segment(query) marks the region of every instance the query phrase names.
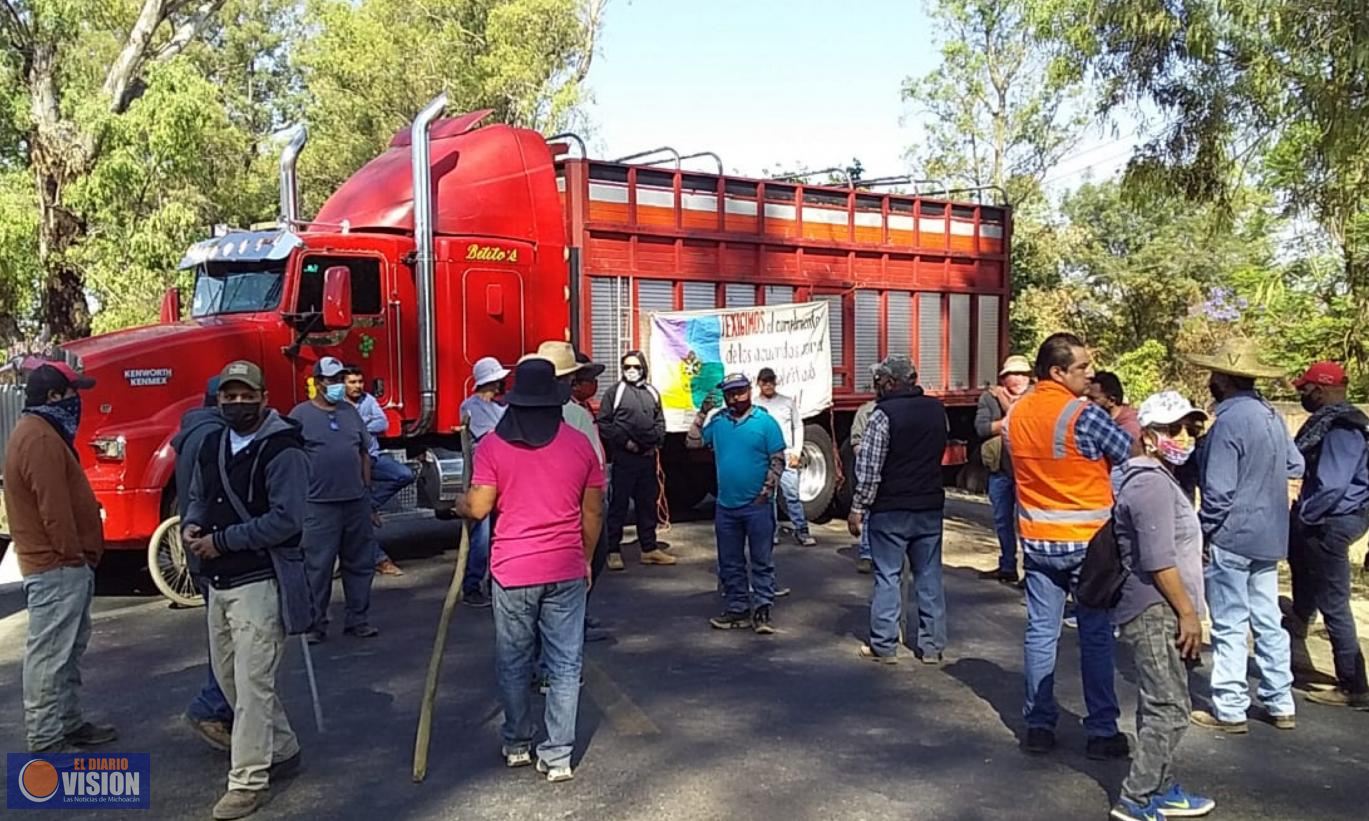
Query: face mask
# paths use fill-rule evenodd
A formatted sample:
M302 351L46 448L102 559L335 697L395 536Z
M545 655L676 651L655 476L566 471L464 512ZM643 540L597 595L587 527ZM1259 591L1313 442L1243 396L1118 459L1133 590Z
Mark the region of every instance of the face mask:
M740 399L728 401L727 406L734 417L739 418L748 412L752 406L752 402L750 398L743 400Z
M1175 436L1158 435L1156 441L1156 448L1162 460L1170 464L1177 466L1185 464L1194 452L1195 444L1192 438L1185 431Z
M336 404L344 398L346 389L344 384L339 383L326 386L324 393L325 399L331 404Z
M82 411L82 401L79 393L70 397L63 398L54 404L64 412L72 417L79 424Z
M643 377L642 369L638 367L624 367L623 375L626 382L635 383L641 381Z
M1319 409L1319 405L1314 401L1314 397L1310 394L1303 394L1300 399L1300 403L1303 409L1309 413L1314 413Z
M220 405L220 411L229 427L235 432L241 434L250 431L260 420L262 409L262 402L231 402Z

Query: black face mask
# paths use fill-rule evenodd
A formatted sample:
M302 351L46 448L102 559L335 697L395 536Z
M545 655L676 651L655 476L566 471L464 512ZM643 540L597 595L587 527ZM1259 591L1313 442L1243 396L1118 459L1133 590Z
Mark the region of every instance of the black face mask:
M1300 396L1300 403L1303 409L1309 413L1314 413L1321 408L1314 399L1312 395L1309 394Z
M749 411L752 406L752 400L750 398L743 400L733 400L728 402L727 406L734 418L739 418L745 415Z
M261 419L262 409L262 402L232 402L221 404L220 410L230 429L239 434L245 433L253 429Z

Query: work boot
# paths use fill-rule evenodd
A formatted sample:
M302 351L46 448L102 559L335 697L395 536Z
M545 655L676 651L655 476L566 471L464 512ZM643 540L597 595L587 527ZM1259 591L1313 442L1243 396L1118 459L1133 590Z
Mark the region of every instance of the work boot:
M213 810L213 818L217 821L229 821L246 817L254 813L269 801L269 790L256 790L230 789L217 803Z
M1244 720L1232 722L1223 721L1207 710L1194 710L1191 714L1191 722L1198 726L1219 731L1230 734L1243 734L1248 733L1248 723Z
M1089 759L1094 760L1125 759L1130 757L1130 749L1127 737L1121 733L1117 733L1111 736L1090 737L1087 741L1086 748L1086 754Z
M719 616L710 619L711 626L717 629L736 629L752 627L752 615L750 611L739 611L735 612L727 612Z
M225 722L214 720L199 720L187 715L186 722L195 734L209 746L214 749L223 752L231 752L231 727Z
M771 616L771 607L767 605L756 608L753 617L753 629L755 633L762 635L770 635L775 633L775 628L772 623Z
M857 567L858 573L868 575L873 573L873 563L871 559L865 558L858 559Z
M674 565L678 562L676 558L659 549L643 552L640 557L640 563L644 565L660 565L665 566Z
M1369 692L1363 693L1351 693L1338 687L1331 689L1327 689L1308 692L1305 697L1308 701L1325 706L1349 707L1359 710L1369 710Z
M379 562L375 567L376 574L391 576L401 576L405 574L402 570L392 559L387 558Z
M610 553L607 558L606 563L607 569L611 571L621 571L625 570L625 565L620 553Z
M116 730L113 726L105 725L97 725L87 721L83 723L74 730L65 735L64 741L71 745L81 747L103 745L114 741L119 737Z

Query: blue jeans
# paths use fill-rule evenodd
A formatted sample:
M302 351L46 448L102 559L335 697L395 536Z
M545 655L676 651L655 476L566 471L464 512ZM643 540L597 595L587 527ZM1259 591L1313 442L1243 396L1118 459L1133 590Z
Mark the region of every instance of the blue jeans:
M879 656L895 655L902 609L901 579L904 556L908 560L913 579L910 607L918 613L916 646L919 657L938 658L946 647L945 599L942 580L942 554L943 516L941 510L921 511L887 511L871 513L868 521L874 566L874 590L871 602L870 623L870 646Z
M522 587L504 588L496 582L492 585L495 628L495 667L503 712L502 736L505 752L530 750L536 729L531 712L531 686L539 636L541 664L549 685L544 714L547 739L537 747L538 758L549 767L570 766L575 736L582 662L587 584L584 579Z
M988 495L992 511L994 527L1000 547L999 572L1017 574L1017 549L1015 481L1010 473L990 473L988 480Z
M1026 687L1023 713L1028 729L1054 730L1060 713L1053 693L1058 644L1067 596L1077 587L1085 551L1053 555L1023 551L1028 613L1024 646ZM1114 685L1114 634L1109 611L1078 606L1077 613L1082 678L1087 715L1083 723L1089 737L1110 737L1118 732L1119 706Z
M469 535L470 543L468 551L468 561L462 587L464 595L470 595L480 591L484 588L489 566L494 513L484 519L471 523Z
M1295 712L1292 690L1290 639L1282 627L1278 598L1277 561L1250 559L1214 546L1205 572L1207 596L1212 624L1213 669L1211 677L1212 703L1216 717L1227 722L1245 721L1250 702L1247 674L1248 654L1247 632L1254 633L1256 662L1260 675L1259 697L1271 715L1292 716Z
M858 544L858 558L863 559L872 559L872 548L870 540L870 530L868 526L862 528Z
M213 672L211 663L207 673L207 679L201 690L192 701L186 711L186 715L194 721L216 721L231 725L233 719L233 709L228 703ZM195 583L201 595L205 600L207 614L208 588L197 578Z
M368 624L371 588L375 573L371 509L365 498L344 502L307 502L301 544L309 577L310 591L314 599L314 631L326 633L329 622L328 611L331 598L334 563L339 561L346 608L345 627L350 628Z
M763 503L736 508L717 507L715 514L715 535L718 553L718 573L723 586L727 612L736 613L745 612L752 608L773 605L775 589L775 568L773 562L773 537L775 530L775 519L771 505Z
M94 589L94 570L85 564L78 567L60 567L23 577L22 583L28 614L28 629L23 661L22 685L25 724L28 748L31 752L61 742L65 736L79 728L83 722L79 693L82 681L79 667L91 634L90 610Z
M403 489L416 480L415 475L407 466L383 454L372 460L371 469L372 482L371 501L373 508L378 511ZM389 559L388 555L382 550L378 537L374 541L375 564Z
M1291 520L1289 562L1292 579L1293 610L1299 618L1310 625L1319 610L1323 615L1330 638L1338 686L1351 693L1369 693L1369 680L1351 605L1351 578L1348 547L1362 537L1369 526L1369 514L1363 511L1355 514L1328 516L1317 525L1305 525L1297 518L1296 510Z
M779 485L779 492L775 501L776 511L782 498L790 522L796 534L803 535L808 534L809 528L802 503L799 497L799 474L797 469L791 468L786 468L781 475Z

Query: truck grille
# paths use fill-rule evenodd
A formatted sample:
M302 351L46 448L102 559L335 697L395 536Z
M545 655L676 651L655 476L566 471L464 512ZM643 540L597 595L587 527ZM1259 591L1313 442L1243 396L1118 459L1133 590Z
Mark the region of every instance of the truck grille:
M17 385L0 385L0 476L3 476L3 467L9 438L22 412L25 400L24 387Z

